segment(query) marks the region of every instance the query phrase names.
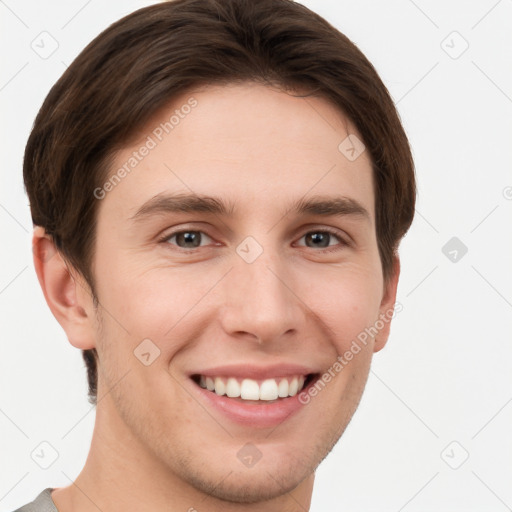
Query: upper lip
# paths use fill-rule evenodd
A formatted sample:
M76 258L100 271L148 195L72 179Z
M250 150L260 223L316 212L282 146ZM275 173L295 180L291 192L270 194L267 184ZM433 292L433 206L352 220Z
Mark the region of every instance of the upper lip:
M257 366L244 363L212 367L195 371L190 373L189 376L200 375L208 377L215 377L220 376L244 378L250 378L256 380L262 380L270 378L306 375L319 372L309 367L293 364L278 364L262 366Z

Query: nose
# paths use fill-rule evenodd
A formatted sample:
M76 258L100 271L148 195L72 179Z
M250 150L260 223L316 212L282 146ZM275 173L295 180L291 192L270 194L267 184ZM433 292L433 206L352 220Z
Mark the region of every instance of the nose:
M301 331L305 321L307 305L294 293L294 279L289 267L275 251L271 254L267 249L255 262L248 263L237 256L234 260L234 267L223 282L223 304L221 308L220 320L224 330L228 335L255 341L261 344L280 341L284 338L291 337Z

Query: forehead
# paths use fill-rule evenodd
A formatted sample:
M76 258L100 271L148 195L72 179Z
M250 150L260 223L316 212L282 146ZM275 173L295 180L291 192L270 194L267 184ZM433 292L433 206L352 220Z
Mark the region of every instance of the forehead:
M362 138L342 112L326 100L316 97L298 97L267 86L251 83L242 85L210 86L181 94L149 120L123 149L117 152L110 170L111 179L121 168L125 170L99 206L124 219L131 217L146 200L163 193L210 195L224 198L239 213L258 204L264 210L311 195L345 196L357 200L373 217L372 161L365 150L355 160L348 158L344 150L348 136Z

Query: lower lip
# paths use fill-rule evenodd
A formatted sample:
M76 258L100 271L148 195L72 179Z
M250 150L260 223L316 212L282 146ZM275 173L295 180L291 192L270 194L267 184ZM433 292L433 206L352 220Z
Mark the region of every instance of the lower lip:
M267 428L276 426L290 418L304 406L299 400L299 393L292 397L279 399L272 403L265 403L265 401L260 401L257 403L245 403L241 400L218 395L214 392L202 388L193 382L194 387L208 404L220 412L232 421L247 427L252 427ZM300 391L303 392L308 388L304 388Z

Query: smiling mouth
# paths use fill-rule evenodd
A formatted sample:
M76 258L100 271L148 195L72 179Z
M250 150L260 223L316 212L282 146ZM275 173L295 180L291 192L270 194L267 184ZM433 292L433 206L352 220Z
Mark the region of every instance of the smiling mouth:
M258 380L247 378L243 378L219 376L206 376L197 374L190 377L198 386L219 396L225 396L234 400L251 403L271 403L283 400L294 396L308 386L318 378L318 374L297 375L293 376L270 378L262 380Z

